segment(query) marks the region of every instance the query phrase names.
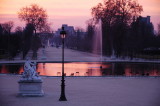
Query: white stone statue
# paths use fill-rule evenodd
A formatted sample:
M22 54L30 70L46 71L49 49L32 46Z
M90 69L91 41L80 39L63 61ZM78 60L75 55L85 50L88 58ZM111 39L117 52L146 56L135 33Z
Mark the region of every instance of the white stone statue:
M27 59L24 65L24 72L23 72L21 80L37 80L41 79L36 71L36 62L32 62L28 59Z
M37 96L43 96L44 94L42 87L42 82L43 82L40 76L38 76L38 73L36 71L36 62L32 62L28 59L27 59L24 65L24 71L22 76L18 82L19 84L19 91L18 95L21 96L32 96L30 97Z

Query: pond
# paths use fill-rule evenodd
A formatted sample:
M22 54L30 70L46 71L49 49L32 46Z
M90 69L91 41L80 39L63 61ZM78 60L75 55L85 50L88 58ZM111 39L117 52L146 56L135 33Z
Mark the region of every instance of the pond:
M131 63L117 62L111 63L113 62L67 62L69 63L65 63L65 75L68 76L160 76L160 64L156 63ZM40 75L47 76L61 76L62 67L62 63L38 63L37 66L37 72L41 73L40 74ZM0 73L11 74L9 73L16 74L21 74L23 71L23 64L0 64Z

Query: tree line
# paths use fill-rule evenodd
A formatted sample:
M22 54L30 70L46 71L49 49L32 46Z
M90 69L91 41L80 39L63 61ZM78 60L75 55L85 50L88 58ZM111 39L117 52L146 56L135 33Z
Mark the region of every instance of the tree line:
M150 17L149 16L145 17L146 18L140 16L143 11L143 7L135 0L103 0L103 3L100 3L93 7L91 11L93 18L88 21L87 24L88 24L85 35L86 36L82 37L80 32L82 32L80 29L76 30L76 36L70 36L66 42L67 47L72 48L79 50L91 52L93 52L93 47L95 42L94 40L94 36L96 36L95 32L96 28L95 27L99 20L103 21L102 22L102 49L103 55L111 56L113 55L116 57L123 57L127 56L131 58L135 57L139 55L158 55L160 52L158 49L160 46L159 41L160 43L160 24L158 24L158 32L159 33L155 34L153 25L150 21Z
M37 33L38 30L38 33L48 31L46 32L50 31L49 23L47 21L47 15L45 10L36 4L29 5L31 6L21 8L19 12L18 11L18 16L21 21L25 21L26 23L26 24L25 28L19 27L20 26L16 27L16 28L14 33L11 33L11 29L13 28L13 22L11 21L3 23L0 23L0 58L5 58L12 59L21 52L22 54L22 59L25 59L26 56L30 49L31 51L32 49L33 53L32 59L36 59L37 57L37 53L38 49L42 46L40 38Z
M99 4L92 8L92 14L94 22L96 23L99 19L102 20L103 46L103 54L109 56L114 55L117 57L122 57L127 55L131 57L136 54L140 54L146 48L156 47L160 47L159 42L160 41L159 36L155 36L153 25L154 24L150 23L150 17L148 16L145 21L140 15L143 10L142 4L141 6L136 0L103 0L103 3L99 3Z
M88 21L87 26L85 34L82 28L77 28L75 31L75 35L69 35L65 40L65 46L68 48L89 52L93 52L94 39L95 33L96 28L95 27L99 20L103 21L102 22L102 49L103 55L111 56L114 55L117 57L121 57L128 56L132 58L133 56L138 55L142 53L145 53L145 49L150 48L159 48L160 46L159 41L160 43L160 24L158 24L158 32L156 36L154 32L154 28L152 23L147 23L143 21L143 17L140 17L142 10L143 12L143 7L135 0L104 0L103 3L100 3L93 7L92 6L91 13L93 18ZM4 23L0 23L0 58L7 58L11 59L21 52L22 52L22 57L24 60L29 50L33 50L33 59L37 59L37 51L42 45L40 38L37 34L44 32L51 32L50 25L47 20L48 17L46 11L41 7L35 4L25 7L21 8L18 14L19 19L26 22L26 26L24 28L20 27L16 27L15 32L11 33L14 23L11 21ZM61 40L60 36L58 37L54 37L50 39L58 45L61 45ZM158 53L157 51L153 53Z
M8 22L0 24L0 59L7 58L7 59L12 60L13 58L21 53L22 53L21 58L21 59L25 59L26 56L30 49L31 50L33 51L33 57L31 58L36 59L36 53L39 47L41 47L41 41L39 37L37 36L33 36L34 26L33 28L32 24L27 24L25 28L23 29L20 27L18 27L16 28L14 33L12 32L11 34L10 30L11 30L13 26L10 25L11 20L10 22ZM8 28L4 27L7 26L8 26Z

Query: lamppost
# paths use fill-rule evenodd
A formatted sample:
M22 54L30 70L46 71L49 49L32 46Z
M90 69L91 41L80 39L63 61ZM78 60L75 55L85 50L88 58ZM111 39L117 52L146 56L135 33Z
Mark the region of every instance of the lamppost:
M62 40L62 74L61 87L61 94L59 100L60 101L67 101L67 100L65 96L65 85L64 72L64 40L66 36L66 30L65 32L64 27L62 27L62 31L60 33Z

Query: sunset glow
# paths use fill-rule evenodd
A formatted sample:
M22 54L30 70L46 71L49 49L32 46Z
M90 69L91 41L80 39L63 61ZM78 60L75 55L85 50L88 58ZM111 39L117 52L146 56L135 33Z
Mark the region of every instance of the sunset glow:
M68 76L101 76L100 67L99 69L99 64L93 63L94 64L78 63L66 63L65 66L65 74ZM40 72L40 75L55 76L61 76L62 64L56 63L52 64L54 63L50 63L44 64L42 63L38 65L38 72ZM107 65L103 65L104 68L108 68L110 67L109 65L105 66Z
M41 7L42 7L47 11L49 23L52 23L52 29L55 30L61 26L62 24L66 24L71 25L75 27L81 27L85 29L86 27L86 21L92 17L91 14L91 8L96 5L100 2L104 2L101 0L62 0L33 0L0 0L0 23L1 23L12 20L15 24L16 22L15 26L24 26L25 24L25 23L20 21L18 18L17 12L23 7L28 6L33 3L37 4ZM159 6L160 4L160 0L140 0L138 1L143 7L143 9L142 16L146 17L145 16L149 15L151 16L151 20L153 23L156 30L157 26L157 25L160 21L160 10Z

